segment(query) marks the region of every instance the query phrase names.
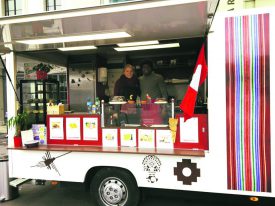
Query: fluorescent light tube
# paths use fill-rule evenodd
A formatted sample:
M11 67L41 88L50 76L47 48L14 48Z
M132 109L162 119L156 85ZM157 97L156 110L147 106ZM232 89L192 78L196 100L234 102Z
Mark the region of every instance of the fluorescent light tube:
M131 37L131 35L126 32L109 32L105 33L100 33L85 35L66 36L52 37L35 39L25 40L20 40L15 42L26 44L50 44L54 43L73 42L83 41L92 40L113 39L118 38Z
M82 50L86 50L97 49L97 47L93 46L78 46L76 47L71 47L59 48L57 49L63 51L67 51Z
M150 45L159 44L159 41L157 40L154 40L150 41L146 41L136 42L122 43L116 44L120 47L124 47L133 46Z
M121 47L113 48L117 51L130 51L141 50L156 49L169 48L180 47L179 43L170 43L168 44L151 45L142 46L128 47Z

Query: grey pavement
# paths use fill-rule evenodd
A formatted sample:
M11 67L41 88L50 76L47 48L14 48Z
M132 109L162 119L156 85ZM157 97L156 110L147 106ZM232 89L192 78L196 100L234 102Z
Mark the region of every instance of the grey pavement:
M19 187L19 196L15 199L4 202L2 202L1 206L21 206L25 205L32 206L53 206L57 205L62 206L62 205L66 206L75 205L89 205L91 206L89 196L86 192L77 188L64 188L58 185L53 186L47 181L45 186L39 185L35 185L31 182L28 183L26 183Z
M76 183L69 183L53 185L48 181L47 181L45 186L39 185L35 185L31 182L26 183L20 186L19 194L20 194L17 198L1 203L1 206L50 206L73 206L77 205L86 206L98 206L91 203L90 199L89 192L85 190L82 184ZM231 196L216 195L204 193L194 193L177 191L165 190L148 189L142 188L142 200L139 206L232 206L236 205L247 206L252 206L256 205L265 206L270 206L275 205L274 201L268 200L264 200L256 203L247 201L247 198L234 196L234 198Z
M2 138L6 136L7 134L7 126L5 125L0 125L0 138Z

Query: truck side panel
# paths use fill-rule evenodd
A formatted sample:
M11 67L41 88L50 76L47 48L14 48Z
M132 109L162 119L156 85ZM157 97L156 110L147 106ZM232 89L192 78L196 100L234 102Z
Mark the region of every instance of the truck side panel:
M272 163L274 156L274 142L271 141L274 134L273 124L274 110L271 105L274 105L274 76L272 69L274 62L272 57L274 48L274 42L271 37L274 35L274 29L270 26L274 20L274 9L266 10L255 9L237 12L224 14L217 14L212 29L214 32L209 34L208 43L208 64L209 70L208 79L209 93L208 97L209 121L209 131L210 153L216 152L219 145L225 152L219 154L220 158L225 160L227 171L226 179L227 189L226 193L247 194L251 194L250 191L256 195L269 195L274 196L274 181L272 177L274 170ZM223 178L217 174L217 181L223 181ZM219 137L223 141L217 141Z
M271 37L267 43L268 36L275 36L274 28L269 26L269 35L267 30L262 31L267 25L274 25L275 9L268 11L254 10L235 13L232 20L230 14L217 14L212 28L213 32L208 35L208 108L209 148L204 157L184 156L110 153L100 152L52 151L18 150L14 149L9 149L10 169L10 177L16 177L53 180L83 182L86 174L90 168L100 166L122 167L130 171L136 179L138 186L145 187L211 192L233 194L254 195L275 197L275 180L272 176L275 172L275 147L274 134L275 130L274 123L275 110L273 106L275 99L275 70L267 68L273 68L275 64L274 52L275 44ZM251 50L241 38L238 42L241 47L237 50L229 46L237 42L230 40L231 36L243 38L244 28L246 29L245 33L250 45L260 45L257 49L264 49L259 61L259 72L255 72L255 61L250 61L252 57L258 58L256 53ZM236 74L235 63L245 65L239 71L244 73ZM231 31L225 28L227 17L229 21L233 21ZM268 21L256 22L267 16L257 14L269 13ZM261 82L258 86L254 86L256 75L261 78ZM239 88L231 78L239 80ZM232 91L238 91L239 100L236 99L236 92L232 95ZM256 30L260 34L261 38L254 36ZM238 55L228 56L235 53L239 51ZM269 52L265 49L270 46ZM257 108L253 101L258 103ZM246 28L251 25L251 30ZM239 29L238 33L233 32ZM258 28L253 28L257 24ZM244 27L237 26L242 24ZM256 89L260 92L255 93Z

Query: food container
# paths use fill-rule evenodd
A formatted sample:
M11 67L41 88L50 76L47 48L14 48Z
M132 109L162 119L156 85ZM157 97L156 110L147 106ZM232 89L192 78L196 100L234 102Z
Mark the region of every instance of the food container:
M147 100L141 100L141 104L147 104Z
M24 145L28 148L32 148L40 146L39 145L39 141L37 140L31 140L24 143Z
M64 114L65 108L64 110L64 105L62 104L63 105L59 105L47 106L47 114Z

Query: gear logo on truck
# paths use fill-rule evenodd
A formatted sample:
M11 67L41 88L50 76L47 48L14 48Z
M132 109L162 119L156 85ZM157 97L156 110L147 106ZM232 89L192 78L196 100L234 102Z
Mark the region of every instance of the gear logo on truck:
M148 182L153 183L157 182L158 180L157 176L156 178L156 173L161 171L160 170L161 163L159 159L159 158L153 155L149 155L145 157L142 163L143 165L144 171L148 172L148 177L146 178Z
M197 163L193 163L192 164L191 159L182 159L182 162L177 162L177 166L175 167L174 168L174 175L177 176L177 180L180 181L182 181L184 185L191 185L193 181L194 182L197 182L197 178L200 177L200 170L201 169L197 168Z

